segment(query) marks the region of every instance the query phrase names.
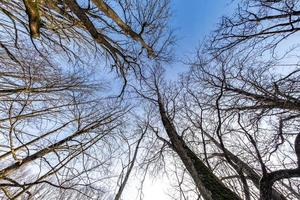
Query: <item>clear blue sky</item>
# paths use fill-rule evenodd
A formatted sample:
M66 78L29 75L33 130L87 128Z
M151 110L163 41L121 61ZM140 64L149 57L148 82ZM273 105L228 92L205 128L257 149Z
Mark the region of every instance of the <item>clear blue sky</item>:
M173 13L171 21L177 37L178 38L176 47L174 48L176 56L181 59L184 59L191 56L199 45L201 41L203 41L204 37L209 35L211 31L213 31L223 15L230 15L233 6L230 2L232 0L172 0L171 2ZM172 67L172 72L178 73L184 71L184 66L176 62Z

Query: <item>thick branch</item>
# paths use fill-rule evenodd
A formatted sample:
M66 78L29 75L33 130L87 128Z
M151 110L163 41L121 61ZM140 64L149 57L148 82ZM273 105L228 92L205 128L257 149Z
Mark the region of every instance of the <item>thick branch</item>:
M41 23L39 11L38 4L38 0L23 0L24 4L25 4L26 12L28 16L29 22L30 33L33 38L38 38L40 35L40 31Z

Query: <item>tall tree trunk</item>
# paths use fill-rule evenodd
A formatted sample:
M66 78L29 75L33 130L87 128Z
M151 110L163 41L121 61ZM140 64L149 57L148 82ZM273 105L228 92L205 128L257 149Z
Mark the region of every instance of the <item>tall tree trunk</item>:
M205 200L242 200L239 196L224 185L201 160L197 156L186 144L183 140L178 134L176 129L173 123L170 119L166 112L162 100L158 94L158 100L159 108L161 119L168 136L169 136L172 146L175 151L181 159L184 165L189 172L197 187L199 191Z

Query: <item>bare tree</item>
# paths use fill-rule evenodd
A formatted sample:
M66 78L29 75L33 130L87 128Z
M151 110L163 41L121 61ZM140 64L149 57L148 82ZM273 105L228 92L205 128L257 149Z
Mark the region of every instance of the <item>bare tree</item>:
M234 147L236 145L237 150L248 154L247 160L253 156L255 162L261 166L259 173L261 177L259 185L257 181L258 177L256 176L255 180L251 178L256 187L259 187L261 199L274 199L272 188L273 184L284 179L290 179L294 177L299 177L299 166L293 157L298 156L297 145L297 138L293 145L292 137L298 135L297 127L299 122L298 117L297 105L298 99L298 65L290 66L290 73L282 73L275 69L279 63L273 62L268 62L250 59L240 59L230 55L224 59L219 59L213 62L206 63L203 58L199 57L198 62L194 65L190 76L187 76L186 82L189 86L189 92L199 108L209 115L213 113L215 117L210 117L208 123L214 122L216 128L213 130L211 126L206 132L211 132L217 135L219 142L214 144L221 148L228 163L232 161L236 164L239 162L231 153L226 153L227 149L224 144ZM291 187L285 187L286 192L290 192L290 195L297 195L297 188L300 182L296 181ZM198 122L205 118L193 108L189 108L189 112L199 117ZM255 175L248 169L249 165L241 167L248 172L244 173ZM246 150L241 149L241 142L243 141ZM204 125L194 124L203 130ZM280 183L286 186L286 181ZM241 140L240 142L235 144L237 140ZM285 158L289 156L289 161ZM244 142L248 139L248 143Z
M174 121L175 115L177 115L178 110L176 102L177 101L176 97L179 95L179 91L172 92L167 90L169 92L164 92L162 85L167 85L163 81L163 74L160 67L156 67L152 72L149 79L145 81L144 86L141 90L136 90L137 93L143 98L147 100L157 106L157 114L159 117L164 130L167 136L167 140L157 135L159 139L165 142L176 153L186 169L190 174L195 184L201 195L205 199L222 199L226 198L235 199L240 199L240 197L225 186L219 179L203 162L197 155L188 145L182 136L187 130L181 127L179 128L184 130L181 133L176 127L177 124Z
M299 91L299 66L296 45L282 47L285 40L297 36L299 23L299 2L295 0L268 1L256 0L245 0L239 3L235 14L231 17L224 17L219 27L210 39L198 53L190 71L175 83L166 81L161 64L170 60L170 46L174 39L168 27L168 19L170 15L169 0L89 0L85 1L67 0L22 0L5 1L0 1L0 158L0 198L5 199L103 199L108 198L121 199L132 174L141 173L141 191L147 174L152 170L168 172L171 167L180 199L240 199L283 200L299 198L300 154L299 112L300 108ZM114 91L113 86L109 88L102 77L94 78L100 74L96 65L111 66L124 81L121 87L122 99L107 97ZM129 79L130 90L124 91Z
M219 27L215 31L211 38L211 42L207 43L207 47L215 56L224 53L229 50L235 49L239 54L244 53L246 54L254 50L262 52L269 50L274 53L278 49L280 50L286 39L290 38L294 38L298 36L299 28L299 0L294 0L266 1L260 0L245 0L238 2L236 2L237 8L232 16L224 16L221 21Z
M93 60L101 65L106 64L112 66L124 79L131 69L135 69L137 74L141 64L150 60L146 57L157 60L169 60L169 50L168 46L173 42L173 37L171 33L168 29L168 20L170 13L168 0L159 1L157 0L146 1L142 0L118 0L109 2L101 0L89 0L85 1L67 0L50 1L50 0L35 1L31 0L1 1L0 6L1 19L0 24L2 30L1 37L2 47L9 49L12 42L17 46L21 40L31 40L32 45L29 48L35 49L42 54L44 49L44 54L57 53L63 54L73 61L83 61L87 62L91 57L96 56Z
M128 109L119 102L108 99L99 92L105 88L104 82L96 82L88 78L88 71L83 71L78 67L68 70L58 67L53 63L49 64L47 60L30 50L23 48L13 50L3 49L0 60L0 83L0 122L1 126L0 135L0 158L1 162L0 177L0 188L6 199L14 199L30 195L30 191L38 185L46 184L65 190L72 190L80 194L88 187L90 191L106 193L102 189L101 182L109 173L109 167L112 162L113 153L108 150L118 149L117 145L112 144L109 140L117 136L117 130L123 124L122 118ZM18 176L25 167L32 170L31 176ZM97 179L91 175L98 171ZM97 154L98 149L103 149L101 155Z

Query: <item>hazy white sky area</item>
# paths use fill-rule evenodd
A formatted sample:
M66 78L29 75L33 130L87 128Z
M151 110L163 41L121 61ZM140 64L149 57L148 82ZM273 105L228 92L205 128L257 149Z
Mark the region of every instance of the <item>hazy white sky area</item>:
M168 192L170 192L171 187L169 184L167 179L160 178L156 178L154 179L149 176L148 175L144 182L143 195L143 200L169 200L173 199L168 195ZM128 183L126 187L127 187L123 194L123 200L133 200L138 199L140 198L139 193L140 182L136 180L132 180ZM134 176L131 177L134 178Z

